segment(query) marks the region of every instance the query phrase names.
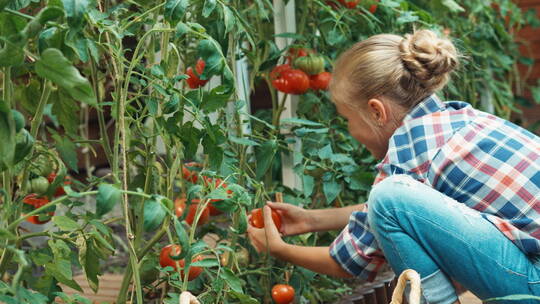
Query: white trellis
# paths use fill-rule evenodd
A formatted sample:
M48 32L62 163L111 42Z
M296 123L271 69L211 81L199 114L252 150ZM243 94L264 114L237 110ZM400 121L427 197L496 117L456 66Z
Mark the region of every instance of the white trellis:
M276 35L282 33L296 33L295 0L289 0L286 5L284 0L273 0L274 8L274 30ZM282 155L282 169L283 184L289 187L300 190L302 189L302 181L293 171L294 165L299 161L298 156L300 149L300 142L288 145L294 152L288 155ZM285 109L280 118L289 118L296 117L296 113L298 101L298 96L292 95L288 95L285 102ZM279 49L283 49L288 45L292 43L292 38L276 37L275 42ZM290 130L286 129L282 129L283 134L290 134ZM283 92L278 94L278 100L281 100Z

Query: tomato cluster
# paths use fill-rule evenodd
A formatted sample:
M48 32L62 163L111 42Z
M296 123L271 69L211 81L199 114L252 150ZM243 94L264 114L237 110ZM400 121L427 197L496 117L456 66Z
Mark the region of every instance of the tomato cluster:
M184 273L183 269L185 264L185 260L181 259L177 260L175 257L179 256L181 252L181 246L175 244L171 244L162 248L159 260L161 267L165 267L169 266L173 268L177 272L179 266L181 268L180 273L181 277L184 277ZM203 269L200 267L194 266L190 266L188 274L188 281L191 281L195 279L202 273ZM202 260L204 258L201 256L197 256L191 260L194 262Z
M209 79L205 80L200 79L200 75L203 74L205 66L205 61L201 59L198 59L196 63L195 69L195 73L192 67L188 67L186 71L186 75L188 75L188 77L186 81L188 85L191 89L195 89L203 86L209 81L207 80Z
M220 199L211 199L210 202L202 213L197 226L201 225L207 222L210 216L215 216L224 213L215 206L215 204L223 200ZM191 162L184 165L182 169L182 175L184 179L192 183L197 183L199 180L199 174L195 171L190 170L186 167L201 167L201 165L197 163ZM191 202L188 213L185 220L190 226L193 222L197 208L197 204L201 203L199 199L193 199ZM223 182L223 180L219 178L211 178L204 176L202 176L205 186L213 185L216 189L218 187L227 188L227 184ZM186 207L186 198L179 198L175 200L175 208L177 217L181 217ZM229 189L226 191L229 196L232 195L232 191Z
M327 90L331 79L331 73L324 71L324 58L313 51L305 48L291 47L287 56L287 63L276 66L270 73L270 79L275 89L284 93L300 95L305 93L309 89L316 90Z
M51 165L52 164L37 160L38 166L33 172L33 178L29 179L27 186L28 194L22 201L27 207L24 208L23 212L28 212L41 207L50 202L50 197L55 198L66 194L63 186L59 186L54 189L51 189L52 184L56 181L57 175L53 170ZM43 224L48 222L54 214L53 210L28 217L26 220L34 224ZM72 184L70 180L68 178L64 179L64 185Z

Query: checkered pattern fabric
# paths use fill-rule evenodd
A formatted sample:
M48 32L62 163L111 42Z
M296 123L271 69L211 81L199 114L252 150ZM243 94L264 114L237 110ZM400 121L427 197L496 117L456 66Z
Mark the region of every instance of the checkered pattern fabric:
M524 252L529 255L540 255L540 138L524 129L496 116L474 109L468 103L456 101L442 102L434 95L426 99L411 110L390 139L388 152L382 162L377 165L378 173L374 184L393 174L406 174L469 207L478 211ZM343 268L352 274L368 280L373 280L384 261L384 257L368 227L366 212L355 212L351 215L349 223L331 245L330 254Z

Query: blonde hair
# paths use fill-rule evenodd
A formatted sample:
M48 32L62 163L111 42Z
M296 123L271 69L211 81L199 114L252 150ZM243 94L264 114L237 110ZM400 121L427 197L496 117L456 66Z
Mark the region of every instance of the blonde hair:
M458 66L458 54L452 42L444 38L440 38L433 32L429 30L420 30L403 37L391 34L382 34L373 36L356 44L342 54L336 62L330 88L333 102L342 102L355 106L362 106L361 102L366 102L372 98L384 96L390 99L406 110L410 109L427 97L445 86L449 79L451 72Z

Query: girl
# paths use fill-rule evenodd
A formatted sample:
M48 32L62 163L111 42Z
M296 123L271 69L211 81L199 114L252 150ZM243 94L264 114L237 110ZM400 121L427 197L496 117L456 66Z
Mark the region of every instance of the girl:
M358 43L341 55L336 64L331 85L331 96L340 115L347 119L350 133L381 161L377 166L378 173L367 203L338 209L308 210L288 204L268 203L265 207L265 229L248 228L248 235L258 251L268 250L275 257L320 273L341 277L356 276L370 281L374 279L382 265L388 262L397 275L411 267L421 275L423 303L459 303L452 281L456 281L482 299L517 294L540 294L540 138L507 121L475 109L465 102L442 102L434 94L446 85L450 73L458 66L458 55L450 40L439 38L428 29L403 37L392 35L377 35ZM303 247L285 243L280 236L343 228L330 247ZM270 208L279 210L283 219L282 232L277 230L270 217ZM511 303L532 303L529 299Z

